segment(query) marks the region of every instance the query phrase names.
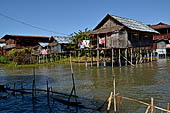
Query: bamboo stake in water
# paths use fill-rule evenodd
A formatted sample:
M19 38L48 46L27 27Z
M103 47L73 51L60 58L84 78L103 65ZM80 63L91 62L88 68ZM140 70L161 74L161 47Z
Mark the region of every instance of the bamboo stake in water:
M148 113L150 109L151 106L148 106L145 112L146 113Z
M154 113L154 108L153 101L154 101L152 96L151 98L151 113Z
M114 93L114 112L116 113L116 89L115 78L115 74L113 77L113 81Z
M169 110L169 101L167 105L167 110ZM167 111L167 113L168 113L168 112Z
M113 92L112 91L109 97L108 102L107 113L111 112L110 111L111 104Z
M50 104L49 97L49 92L48 81L46 81L47 85L47 96L48 106Z
M73 87L70 95L68 99L68 103L69 102L73 92L74 92L74 95L76 96L76 88L75 86L74 75L72 64L71 56L71 52L70 55L70 61L71 69L72 77ZM76 104L77 104L77 97L76 97L75 98ZM76 110L77 109L79 108L76 106Z

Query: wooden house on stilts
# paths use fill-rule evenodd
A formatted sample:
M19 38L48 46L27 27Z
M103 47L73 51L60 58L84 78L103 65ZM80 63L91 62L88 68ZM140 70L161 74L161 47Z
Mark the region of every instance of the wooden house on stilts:
M104 17L104 18L90 33L91 39L90 37L91 50L96 50L97 52L97 67L99 67L100 59L100 54L102 53L104 64L105 67L106 65L106 57L109 57L111 62L112 68L115 62L116 62L121 66L122 64L127 65L128 63L132 65L136 64L137 63L141 63L147 61L152 61L152 54L153 38L153 34L157 34L159 33L141 22L136 21L131 19L125 18L120 17L108 14Z

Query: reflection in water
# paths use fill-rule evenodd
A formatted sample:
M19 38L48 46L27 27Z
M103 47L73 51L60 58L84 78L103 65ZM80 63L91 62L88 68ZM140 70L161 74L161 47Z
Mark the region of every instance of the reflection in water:
M116 77L116 90L120 95L128 97L132 97L146 102L150 102L150 98L153 97L155 101L154 104L166 108L166 105L170 99L170 95L169 94L170 90L169 85L170 87L170 62L166 60L159 60L151 63L139 64L134 67L130 66L124 67L118 68L120 67L113 67L115 68L109 67L104 68L102 67L98 68L94 66L93 67L89 66L86 69L84 65L73 65L74 70L76 87L78 96L82 97L82 103L83 103L89 106L96 107L100 106L100 104L104 102L110 93L110 91L113 91L113 83L112 79L114 74ZM58 65L44 66L36 67L36 73L37 87L42 89L46 89L46 80L50 81L49 82L49 86L53 86L53 89L59 92L70 93L72 87L72 83L70 65L65 65L60 64ZM17 83L17 87L20 87L19 83L23 83L24 87L31 87L33 78L33 73L32 68L16 68L0 67L0 78L1 76L0 84L6 84L13 85L13 83ZM42 103L37 104L33 107L29 102L28 98L24 97L24 102L18 101L18 104L14 104L15 99L9 98L6 104L7 108L1 109L5 112L10 108L12 112L16 110L13 108L19 105L23 107L20 108L21 111L24 110L33 112L39 110L37 111L42 111L39 109L44 109ZM146 106L141 105L136 103L127 101L123 101L123 105L121 109L124 112L129 112L138 113L146 111ZM61 112L69 112L66 107L59 103L57 105L56 103L47 108L44 112L54 111L51 108L56 107L56 111ZM0 108L4 107L4 104L0 104ZM6 101L4 100L0 100L1 103ZM82 109L78 112L84 112ZM89 101L83 101L87 99ZM27 109L31 107L31 110ZM13 105L14 107L9 107Z

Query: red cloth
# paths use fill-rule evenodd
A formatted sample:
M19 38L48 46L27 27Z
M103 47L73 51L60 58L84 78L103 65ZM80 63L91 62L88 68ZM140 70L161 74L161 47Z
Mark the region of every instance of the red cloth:
M104 44L105 42L105 38L101 38L101 44Z

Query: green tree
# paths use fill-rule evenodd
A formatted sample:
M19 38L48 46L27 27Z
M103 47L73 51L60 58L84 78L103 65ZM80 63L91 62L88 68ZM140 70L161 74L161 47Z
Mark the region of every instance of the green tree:
M71 34L73 43L75 43L73 45L69 46L69 48L76 49L80 48L79 47L79 43L83 40L89 40L90 38L89 32L91 31L91 29L90 31L87 27L84 31L80 30L77 32L75 32Z

